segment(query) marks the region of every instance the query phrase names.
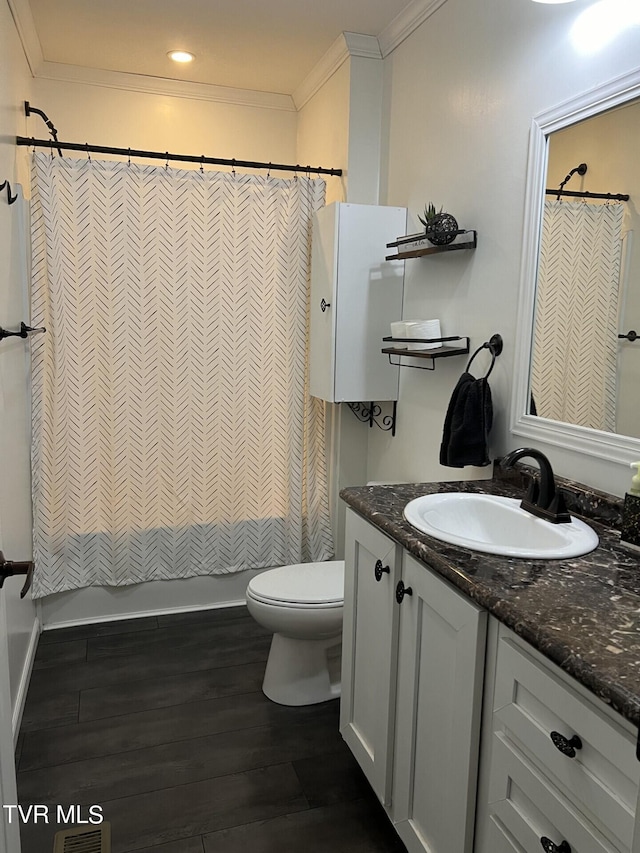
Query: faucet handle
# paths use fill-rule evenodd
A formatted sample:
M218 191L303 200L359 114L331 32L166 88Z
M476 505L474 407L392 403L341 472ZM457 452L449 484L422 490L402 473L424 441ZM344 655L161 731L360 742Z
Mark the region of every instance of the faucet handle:
M527 492L525 499L527 503L537 505L539 497L539 484L538 479L532 478L529 486Z
M522 501L520 505L522 509L536 516L552 523L571 523L571 517L567 509L564 498L561 493L556 492L548 507L542 507L537 504L535 500L531 500L528 494ZM533 493L538 494L535 490Z
M551 519L555 523L567 523L572 521L568 510L566 504L564 497L560 491L556 491L556 493L548 508L548 512L554 517Z

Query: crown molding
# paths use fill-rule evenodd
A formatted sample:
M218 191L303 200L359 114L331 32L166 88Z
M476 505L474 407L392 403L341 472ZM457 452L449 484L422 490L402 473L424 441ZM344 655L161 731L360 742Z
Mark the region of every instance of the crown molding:
M300 110L350 56L379 59L387 56L447 0L414 0L376 37L346 31L339 36L291 96L283 94L241 89L84 67L45 61L28 0L7 0L13 18L32 74L36 78L78 83L132 91L288 111Z
M377 37L349 32L342 32L327 51L293 93L293 99L296 109L300 110L319 90L351 55L367 58L381 59L382 55Z
M447 0L414 0L392 20L378 36L378 40L383 58L387 56L420 26L426 20L444 4Z
M229 104L295 112L295 106L291 96L282 94L249 90L135 74L43 61L35 74L37 78L153 94L225 103Z
M367 58L381 59L382 55L377 37L345 31L342 35L345 41L349 55Z
M329 49L294 92L293 99L296 109L300 110L309 101L348 58L352 56L380 59L388 55L446 2L446 0L413 0L377 37L348 32L343 32L334 42Z
M37 70L43 61L42 49L31 11L29 0L7 0L29 67L33 76L36 76Z

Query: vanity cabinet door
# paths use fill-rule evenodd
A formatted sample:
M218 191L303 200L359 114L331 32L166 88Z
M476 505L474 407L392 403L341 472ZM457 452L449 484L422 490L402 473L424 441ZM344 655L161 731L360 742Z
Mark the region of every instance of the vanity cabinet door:
M395 693L395 666L396 662L399 612L394 600L394 592L400 565L401 547L348 508L346 523L345 583L342 664L342 684L340 728L342 734L381 802L388 804L390 799Z
M470 853L472 848L486 630L486 613L427 568L405 553L403 559L402 581L406 593L398 607L400 618L392 814L397 831L410 853Z

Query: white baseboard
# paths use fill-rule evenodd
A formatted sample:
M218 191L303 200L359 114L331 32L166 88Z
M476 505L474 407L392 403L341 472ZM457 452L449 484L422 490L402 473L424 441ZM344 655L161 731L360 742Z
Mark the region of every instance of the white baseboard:
M48 631L91 624L96 624L121 621L133 619L200 611L245 606L245 598L241 600L199 605L136 611L91 617L84 617L48 625L43 630Z
M35 618L34 622L17 691L12 716L12 723L14 746L14 750L17 743L29 685L39 638L41 627L39 619Z
M246 587L252 577L259 574L261 570L249 570L241 573L150 582L122 587L91 587L47 596L39 600L39 613L44 631L72 626L226 607L234 607L244 604Z

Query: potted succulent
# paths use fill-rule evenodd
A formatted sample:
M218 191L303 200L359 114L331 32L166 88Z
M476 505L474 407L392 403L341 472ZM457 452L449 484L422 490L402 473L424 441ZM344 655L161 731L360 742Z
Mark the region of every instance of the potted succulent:
M427 239L435 245L445 245L453 241L457 235L458 231L458 224L455 218L450 214L443 211L442 206L438 212L431 201L424 209L424 217L419 215L418 217L420 221L424 226Z

